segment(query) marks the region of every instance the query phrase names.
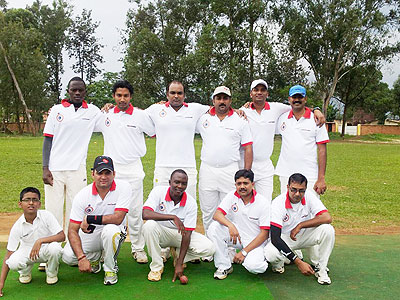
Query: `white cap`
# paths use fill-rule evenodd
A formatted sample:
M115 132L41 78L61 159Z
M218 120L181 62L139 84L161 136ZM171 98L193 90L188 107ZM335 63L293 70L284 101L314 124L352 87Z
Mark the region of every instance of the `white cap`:
M222 93L227 95L231 97L231 93L229 88L225 86L221 86L217 87L214 91L212 95L212 97L213 99L215 95L220 94Z
M268 85L267 85L266 81L265 81L262 79L256 79L258 80L254 80L251 85L250 90L250 91L256 87L256 86L262 84L260 85L264 85L266 89L268 89Z

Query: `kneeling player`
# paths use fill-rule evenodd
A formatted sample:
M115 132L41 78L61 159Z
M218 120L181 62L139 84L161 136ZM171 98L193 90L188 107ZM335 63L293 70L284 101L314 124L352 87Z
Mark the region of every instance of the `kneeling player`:
M270 201L268 201L254 190L254 173L250 170L243 169L236 172L235 177L235 182L236 190L227 194L220 204L213 217L215 221L211 224L208 230L208 236L213 241L216 246L216 252L214 256L214 262L217 269L214 275L214 279L225 279L233 270L230 257L228 253L228 246L232 246L240 250L233 259L233 262L241 264L250 272L255 274L265 272L268 266L264 258L263 249L267 240L270 226Z
M38 210L41 206L39 190L33 187L27 187L21 191L19 205L23 211L23 215L19 218L13 226L10 232L7 248L7 252L4 259L0 279L0 296L3 296L3 288L9 269L20 272L19 281L25 284L31 282L31 270L35 262L43 262L47 263L46 270L46 280L47 284L55 284L58 280L58 273L59 261L62 251L61 242L65 240L65 235L61 227L52 213L42 210Z
M104 285L112 285L118 282L117 271L118 273L117 258L120 247L126 236L126 213L128 212L131 199L131 188L128 182L121 180L114 180L115 175L113 163L111 158L106 156L98 156L95 160L92 175L94 182L80 191L75 197L73 201L68 232L69 243L64 247L63 260L66 264L73 265L78 265L80 272L99 273L101 269L100 258L104 250L104 262L103 267L105 272Z
M271 208L271 242L267 244L264 251L267 261L271 263L273 272L284 273L284 261L285 257L296 264L303 275L315 275L318 279L318 283L325 285L330 284L331 280L328 275L327 268L328 261L334 245L335 238L334 229L330 224L332 219L322 202L311 192L306 191L307 185L307 178L298 172L289 177L287 193L279 196L273 200ZM307 263L298 258L293 250L308 248L319 244L319 250L316 258L317 260L316 271Z

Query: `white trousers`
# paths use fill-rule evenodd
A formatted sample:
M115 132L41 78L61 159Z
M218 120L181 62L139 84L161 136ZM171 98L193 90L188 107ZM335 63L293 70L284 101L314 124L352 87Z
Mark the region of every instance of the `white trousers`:
M199 198L202 215L203 224L206 235L214 214L218 206L227 193L232 192L235 188L235 184L234 175L239 169L238 163L233 163L225 167L217 168L202 162L200 167L199 180Z
M187 173L188 177L188 186L187 184L186 192L196 200L197 198L196 194L197 178L197 172L196 168L190 167L158 167L156 166L154 171L153 186L169 186L169 182L171 175L172 172L177 169L181 169L185 171Z
M118 226L114 224L106 224L102 230L96 230L91 234L84 233L80 230L79 234L82 245L82 249L88 260L92 262L100 260L103 249L104 251L104 261L103 268L105 272L118 272L117 257L119 253L119 250L126 237L125 230L122 229L123 226ZM69 241L64 248L62 259L66 264L74 266L78 264L77 258L71 247Z
M293 241L290 237L290 235L282 234L281 237L289 247L292 250L296 250L308 248L318 245L318 256L313 264L321 270L326 270L330 256L334 246L335 240L335 232L333 226L329 224L323 224L312 228L306 228L300 231L297 235L297 240ZM279 252L277 248L269 241L264 250L265 259L275 268L280 268L284 266L284 262L285 256Z
M215 267L225 270L231 268L231 260L228 252L228 248L231 247L238 249L242 249L246 247L253 239L248 239L244 238L244 235L240 234L240 229L235 225L238 230L241 237L242 244L237 243L236 245L230 242L229 228L219 223L220 222L213 221L210 226L208 230L208 235L209 237L216 247L216 251L214 255L214 261ZM265 242L263 244L249 252L248 253L242 264L249 272L255 274L264 273L268 266L268 264L264 257L264 250Z
M150 269L153 271L160 271L163 267L163 260L161 256L161 248L172 247L176 247L177 253L179 256L182 238L177 229L168 228L159 224L157 221L151 220L147 220L143 226L143 232L149 254L153 260L150 264ZM212 256L215 251L215 246L207 237L197 232L192 231L190 243L185 257L184 262L190 261L202 257Z
M67 233L71 208L73 199L77 193L87 185L87 181L86 166L81 164L78 170L68 171L52 171L53 179L53 186L46 184L44 185L45 197L45 209L53 213L60 225L64 228L64 232ZM65 199L65 220L64 217L64 197Z
M254 160L252 164L252 170L254 174L255 191L261 195L271 202L272 201L273 185L274 168L270 160L264 161ZM244 161L241 160L240 167L242 170L244 167Z
M116 178L124 180L130 183L132 190L132 194L133 198L131 204L129 208L128 217L128 230L131 243L131 251L134 252L139 251L143 251L145 243L141 230L143 223L142 217L143 197L143 181L145 174L143 170L142 161L139 159L133 163L124 165L115 163L114 166L116 173Z
M54 242L47 244L42 244L39 253L39 258L33 262L29 257L32 247L21 247L14 252L9 258L6 263L11 270L18 271L22 275L26 275L30 274L33 267L34 263L47 263L46 272L47 276L51 277L55 277L58 273L59 263L63 250L60 243L56 242Z

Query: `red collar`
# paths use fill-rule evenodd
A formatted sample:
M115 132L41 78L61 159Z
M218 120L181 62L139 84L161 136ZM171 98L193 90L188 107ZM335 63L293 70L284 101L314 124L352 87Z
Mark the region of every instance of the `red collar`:
M290 201L289 194L288 191L286 195L285 208L287 209L291 209L293 208L291 203ZM301 204L304 205L305 205L305 197L303 197L301 201Z
M94 182L93 181L92 188L92 195L98 195L97 187L96 186ZM116 184L114 180L113 181L109 191L114 191L116 188Z
M253 195L251 201L250 199L250 203L254 203L256 194L258 193L253 189ZM234 195L239 198L241 198L241 196L236 192L238 191L235 191Z
M64 107L68 107L72 104L67 100L69 99L63 99L61 102L61 103ZM87 107L88 109L88 105L86 101L84 100L83 99L81 107L86 109Z
M187 195L186 192L184 192L181 199L180 204L181 207L184 207L186 203L187 199ZM167 201L173 201L170 196L170 187L169 187L166 194L165 199Z
M309 119L311 116L311 110L307 107L305 107L305 112L303 116L301 116L307 119ZM294 116L293 111L292 109L289 113L288 118L289 119L293 117Z
M217 115L216 114L216 111L214 106L209 110L209 114L213 116ZM232 116L234 112L234 110L230 107L229 109L228 116Z
M265 102L264 109L266 110L270 110L270 106L268 102ZM253 102L250 103L250 108L254 110L256 109Z
M128 109L125 111L124 112L130 115L132 115L134 108L130 102ZM114 108L114 113L118 113L122 111L116 106Z
M170 106L170 102L168 100L165 104L166 107L169 107ZM183 102L183 106L188 107L188 104L185 102Z

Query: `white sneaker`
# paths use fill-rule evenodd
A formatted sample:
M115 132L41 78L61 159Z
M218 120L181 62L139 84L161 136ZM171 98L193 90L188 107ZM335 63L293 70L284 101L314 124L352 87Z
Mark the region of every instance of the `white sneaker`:
M31 282L32 278L31 274L23 275L21 274L19 277L19 282L23 284L27 284Z
M272 272L277 273L283 274L285 271L284 266L280 267L278 267L276 268L272 267Z
M56 276L47 276L46 279L46 283L50 285L56 284L58 281L58 277Z
M132 252L133 259L135 259L137 263L144 264L148 263L148 259L147 255L144 250L140 250L138 251Z
M315 272L315 275L318 279L318 283L322 285L329 285L331 284L331 280L326 271L317 271L319 272Z
M161 251L161 256L162 258L164 263L167 262L168 258L169 260L170 254L170 249L169 247L167 248L162 248Z
M213 256L208 256L206 257L201 257L201 261L206 262L212 262L213 260Z
M232 266L228 269L224 270L219 268L215 271L214 275L214 279L217 279L222 280L226 278L227 278L227 276L233 272L233 268Z
M117 274L114 272L105 272L104 281L104 285L112 285L117 283L118 279Z
M96 274L100 272L101 270L101 264L99 259L98 261L94 261L90 262L92 270L92 273Z

